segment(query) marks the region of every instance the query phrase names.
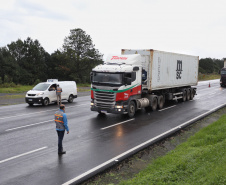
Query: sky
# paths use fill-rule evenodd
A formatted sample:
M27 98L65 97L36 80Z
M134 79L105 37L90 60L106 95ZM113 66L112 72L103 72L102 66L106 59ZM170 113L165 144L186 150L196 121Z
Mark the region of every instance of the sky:
M91 36L93 43L100 53L104 55L104 60L110 54L120 54L122 49L150 49L199 56L199 58L214 58L219 59L226 58L226 0L125 0L30 0L0 0L0 47L3 47L10 43L19 39L25 40L30 36L33 40L37 39L45 50L50 54L57 50L62 48L65 37L69 36L71 29L80 28Z

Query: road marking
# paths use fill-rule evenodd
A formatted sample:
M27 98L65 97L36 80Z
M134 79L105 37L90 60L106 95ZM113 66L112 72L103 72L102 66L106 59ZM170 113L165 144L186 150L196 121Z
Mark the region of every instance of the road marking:
M187 125L197 119L203 116L207 115L212 112L218 110L218 109L223 107L226 106L226 103L212 109L211 110L196 117L190 120L163 133L141 144L119 155L97 166L76 177L64 183L63 185L69 185L76 182L77 181L94 172L111 163L116 161L125 156L135 151L140 148L145 146L153 142L158 139L162 138L165 135L169 134L174 131L178 130L178 128L181 129L182 127Z
M107 127L101 128L101 130L104 130L118 125L131 121L135 120L135 118L132 118L132 119L121 122Z
M41 148L34 150L33 150L29 152L24 153L10 158L0 161L0 164L14 159L27 155L41 150L48 148L47 146Z
M30 115L35 114L46 112L52 111L56 111L58 108L54 109L53 109L42 111L31 113L23 114L13 115L15 116L4 117L0 118L0 121L2 119L6 119L16 117L22 116L26 116ZM79 104L81 105L69 106L65 108L71 108L76 106L87 105L91 105L89 104Z
M177 105L174 105L160 110L157 111L162 111L175 107Z
M9 131L16 130L22 128L28 127L41 124L44 123L54 121L54 119L50 120L37 123L26 125L22 126L9 129L8 129L4 131Z

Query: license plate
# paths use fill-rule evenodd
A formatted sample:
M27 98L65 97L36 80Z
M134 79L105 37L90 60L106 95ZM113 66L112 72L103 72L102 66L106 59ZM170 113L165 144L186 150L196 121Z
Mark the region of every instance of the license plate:
M28 101L32 101L32 99L28 99Z
M107 111L105 110L101 110L101 113L107 113Z

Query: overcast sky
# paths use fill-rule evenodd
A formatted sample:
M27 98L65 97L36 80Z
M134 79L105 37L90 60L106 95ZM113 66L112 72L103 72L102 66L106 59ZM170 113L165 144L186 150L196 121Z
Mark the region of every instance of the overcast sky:
M63 0L0 0L0 48L18 39L24 40L28 37L38 40L47 52L52 53L58 49L62 48L65 37L69 35L71 29L80 28L84 30L92 39L95 46L106 58L108 54L120 54L121 49L153 49L199 56L202 58L208 57L220 59L226 57L226 0Z

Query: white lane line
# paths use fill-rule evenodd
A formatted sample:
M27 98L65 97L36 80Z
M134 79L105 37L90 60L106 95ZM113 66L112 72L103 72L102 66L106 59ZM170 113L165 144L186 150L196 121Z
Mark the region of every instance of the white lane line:
M214 108L207 112L192 119L184 123L169 130L147 141L125 152L103 163L95 167L80 175L68 181L61 185L69 185L73 183L90 174L111 163L130 153L137 150L138 149L158 139L167 134L171 133L173 131L177 130L178 128L182 128L182 127L199 118L210 113L211 112L216 110L221 107L224 107L226 104L226 103Z
M35 114L46 112L52 111L56 111L58 108L54 109L53 109L42 111L31 113L23 114L13 115L15 116L4 117L0 118L0 121L2 119L6 119L16 117L22 116L26 116L30 115ZM66 105L66 108L71 108L76 106L87 105L91 105L89 104L79 104L81 105L69 106L67 107Z
M174 105L160 110L157 111L162 111L175 107L177 105Z
M18 129L32 126L37 125L48 122L54 121L54 119L50 120L37 123L26 125L22 126L9 129L5 130L6 132L9 131L15 130Z
M104 130L118 125L131 121L135 120L135 118L132 118L132 119L121 122L107 127L101 128L101 130Z
M41 148L34 150L33 150L29 152L24 153L10 158L0 161L0 164L14 159L27 155L41 150L48 148L47 146Z

